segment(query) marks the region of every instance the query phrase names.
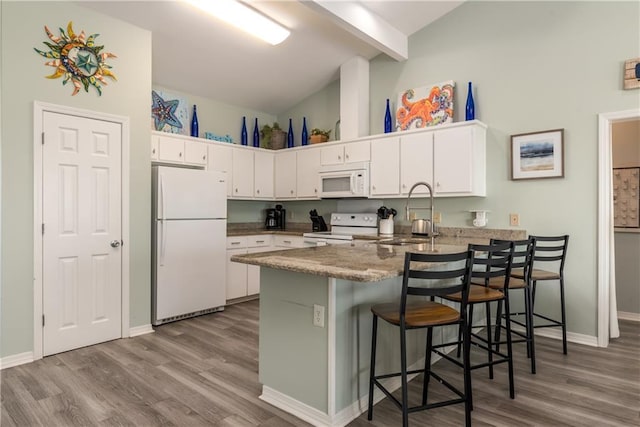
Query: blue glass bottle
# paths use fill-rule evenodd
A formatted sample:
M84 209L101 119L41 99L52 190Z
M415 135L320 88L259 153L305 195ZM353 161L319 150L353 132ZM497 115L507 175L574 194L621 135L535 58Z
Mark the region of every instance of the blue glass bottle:
M199 135L198 120L197 116L196 105L194 105L193 108L192 118L191 122L190 131L190 136L194 137L198 137Z
M303 117L303 126L301 138L302 138L301 145L307 145L308 143L308 134L306 122L306 117Z
M246 146L248 143L248 139L246 123L246 118L247 117L243 116L243 120L241 134L241 144Z
M290 117L289 122L289 126L287 138L287 147L290 148L294 147L294 139L292 123L292 119Z
M384 133L388 133L392 132L393 127L392 126L392 121L390 107L389 99L387 99L386 102L386 108L384 126Z
M259 131L258 124L258 120L256 117L255 120L253 135L253 147L258 147L260 146Z
M470 120L474 120L475 118L475 109L473 96L472 91L472 82L468 82L468 93L466 103L465 116L465 120L469 121Z

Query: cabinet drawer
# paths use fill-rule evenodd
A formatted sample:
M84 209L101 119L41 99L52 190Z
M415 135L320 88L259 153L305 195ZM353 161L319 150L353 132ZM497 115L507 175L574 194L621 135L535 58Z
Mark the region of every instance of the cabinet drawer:
M287 247L296 248L303 247L303 241L304 239L300 236L294 236L274 235L274 246L281 247Z
M272 244L272 235L264 234L266 235L261 235L247 236L247 247L260 247L271 246Z
M227 249L231 249L246 248L247 246L248 241L247 236L237 236L233 237L227 237Z

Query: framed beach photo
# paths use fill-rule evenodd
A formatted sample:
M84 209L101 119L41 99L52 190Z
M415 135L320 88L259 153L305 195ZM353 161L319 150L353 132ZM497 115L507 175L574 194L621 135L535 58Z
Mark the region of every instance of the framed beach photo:
M564 162L563 129L545 131L514 135L511 136L511 179L515 180L549 178L559 178L564 177Z

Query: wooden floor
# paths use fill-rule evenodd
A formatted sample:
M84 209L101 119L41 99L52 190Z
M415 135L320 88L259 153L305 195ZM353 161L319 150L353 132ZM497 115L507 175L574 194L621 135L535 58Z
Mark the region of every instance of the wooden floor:
M1 426L88 426L97 425L164 426L303 426L307 424L259 400L261 389L258 379L258 302L254 301L231 306L224 312L164 325L154 333L130 339L118 340L48 357L33 363L3 370L1 374ZM473 372L474 410L471 415L475 426L640 426L640 323L621 321L622 337L612 341L607 349L570 344L568 356L562 356L560 342L543 338L537 339L538 373L531 376L522 345L516 345L516 400L509 400L505 365L497 366L495 380L489 380L483 370ZM463 422L462 404L410 415L410 425L460 426ZM386 399L375 406L373 422L368 422L364 413L349 426L400 426L400 412ZM460 373L441 360L436 366L458 378ZM418 396L420 376L410 385L410 392ZM437 394L438 383L432 392Z

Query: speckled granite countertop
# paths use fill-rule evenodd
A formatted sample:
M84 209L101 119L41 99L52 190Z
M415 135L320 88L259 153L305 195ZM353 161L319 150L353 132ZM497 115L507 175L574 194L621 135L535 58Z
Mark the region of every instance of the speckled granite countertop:
M230 259L233 261L277 269L362 282L374 282L401 275L403 271L404 254L408 251L451 253L462 251L466 249L466 245L456 245L436 243L433 246L429 243L420 243L401 245L387 245L372 241L355 241L350 244L324 246L240 255L235 255Z

